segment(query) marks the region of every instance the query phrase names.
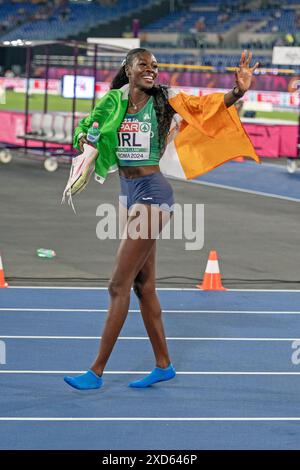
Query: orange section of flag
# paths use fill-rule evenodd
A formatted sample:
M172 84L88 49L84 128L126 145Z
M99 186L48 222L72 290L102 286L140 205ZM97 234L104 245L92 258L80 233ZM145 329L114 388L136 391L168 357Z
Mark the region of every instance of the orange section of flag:
M228 161L241 156L247 156L259 163L260 161L250 140L241 123L237 112L234 106L226 107L223 93L213 93L203 96L186 95L185 93L180 93L169 98L169 102L173 108L183 119L180 125L180 129L174 140L174 142L181 166L187 179L192 179L214 169Z
M203 290L217 290L226 291L227 289L222 286L221 276L219 267L218 260L217 252L213 250L214 251L210 251L208 260L202 284L197 285L196 287Z

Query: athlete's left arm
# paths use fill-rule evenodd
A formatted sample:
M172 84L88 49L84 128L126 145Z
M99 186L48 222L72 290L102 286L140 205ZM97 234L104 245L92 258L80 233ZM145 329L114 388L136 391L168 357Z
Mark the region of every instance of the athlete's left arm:
M241 55L240 64L238 68L236 69L235 74L236 85L233 90L224 95L224 102L227 108L232 105L242 97L246 92L250 88L252 79L253 73L259 66L259 62L256 62L253 67L250 66L252 58L252 54L250 51L247 55L247 51L243 51Z

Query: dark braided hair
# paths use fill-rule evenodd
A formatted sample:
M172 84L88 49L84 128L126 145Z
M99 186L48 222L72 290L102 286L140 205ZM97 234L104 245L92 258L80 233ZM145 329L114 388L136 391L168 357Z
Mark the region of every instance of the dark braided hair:
M168 87L161 85L155 85L150 90L144 91L153 97L153 103L158 125L158 132L160 152L161 157L166 147L167 136L170 128L171 122L175 112L168 102ZM125 65L132 65L133 59L137 54L146 52L151 53L150 51L144 48L136 48L129 51L123 64L116 75L111 82L110 89L118 89L130 82L126 74L125 69Z

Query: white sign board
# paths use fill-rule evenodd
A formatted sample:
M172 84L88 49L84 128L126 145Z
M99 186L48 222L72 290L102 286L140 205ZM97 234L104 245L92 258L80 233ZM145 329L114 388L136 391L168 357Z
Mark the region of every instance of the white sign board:
M278 65L300 65L300 47L277 47L277 46L273 48L273 52L272 63Z
M140 39L138 38L87 38L87 43L97 44L105 46L111 46L113 51L114 47L118 48L131 49L140 47Z
M76 98L83 99L92 99L94 95L94 77L88 76L79 76L79 74L76 78ZM62 96L65 98L74 98L74 75L64 75L62 83Z

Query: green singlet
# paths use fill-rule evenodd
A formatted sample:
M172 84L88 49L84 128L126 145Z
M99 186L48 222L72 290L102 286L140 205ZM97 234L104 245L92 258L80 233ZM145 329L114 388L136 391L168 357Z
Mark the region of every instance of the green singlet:
M158 135L158 127L156 115L153 104L153 97L150 98L142 109L138 112L134 114L126 114L121 126L118 131L118 147L116 148L116 152L119 166L136 166L159 165L160 153Z

